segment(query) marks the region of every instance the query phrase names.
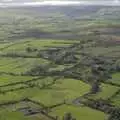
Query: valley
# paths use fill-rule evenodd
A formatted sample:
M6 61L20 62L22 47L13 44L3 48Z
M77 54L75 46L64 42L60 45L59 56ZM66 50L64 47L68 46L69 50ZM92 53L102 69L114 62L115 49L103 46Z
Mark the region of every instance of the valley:
M120 120L120 48L120 8L116 6L65 6L43 6L37 7L8 8L0 8L0 120L70 120L65 117L70 116L72 120Z

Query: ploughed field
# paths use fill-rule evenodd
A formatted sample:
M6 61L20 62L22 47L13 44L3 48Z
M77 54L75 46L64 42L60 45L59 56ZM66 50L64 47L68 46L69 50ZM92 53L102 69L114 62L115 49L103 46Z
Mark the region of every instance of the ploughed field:
M114 119L113 113L114 114L120 115L120 39L120 14L119 16L120 8L118 7L87 6L80 7L58 7L22 8L6 8L0 9L0 81L0 120L62 120L66 113L71 113L72 117L77 120L119 120L120 117Z

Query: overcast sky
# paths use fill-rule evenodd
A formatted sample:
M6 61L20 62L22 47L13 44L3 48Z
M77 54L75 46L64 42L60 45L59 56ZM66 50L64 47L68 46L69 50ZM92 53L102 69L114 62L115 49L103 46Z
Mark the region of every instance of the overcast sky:
M120 6L119 2L118 1L120 0L0 0L0 6L30 6L45 5L118 5ZM39 2L34 2L37 1Z

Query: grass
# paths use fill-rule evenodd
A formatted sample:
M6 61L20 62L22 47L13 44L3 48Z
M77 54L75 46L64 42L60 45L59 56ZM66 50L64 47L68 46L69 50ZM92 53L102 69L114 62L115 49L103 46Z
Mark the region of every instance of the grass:
M48 106L49 106L63 102L65 99L68 102L70 102L77 97L79 97L88 92L90 88L90 86L78 80L70 79L64 79L62 80L57 80L56 84L55 84L51 87L48 89L44 89L38 92L38 94L37 92L35 96L30 99L37 101L38 101Z
M61 40L47 39L38 39L32 38L34 39L27 39L23 40L20 42L16 42L16 44L14 44L9 47L8 47L2 51L6 53L7 52L15 52L13 51L18 52L24 53L25 51L26 53L26 48L28 47L35 48L40 50L41 49L45 49L53 47L60 47L69 46L74 43L75 43L79 42L75 40L74 41L68 40Z
M16 84L18 85L4 87L0 88L1 93L3 91L12 91L14 89L15 90L16 89L20 89L22 87L23 88L24 87L25 88L26 87L27 89L28 85L26 84Z
M66 64L62 65L58 65L54 64L50 66L49 71L61 71L67 68L69 68L73 66L73 64L68 64L64 65Z
M79 107L76 106L68 105L64 105L53 109L52 110L50 114L50 115L54 116L58 116L60 119L61 120L62 120L62 116L64 116L64 114L69 112L73 114L71 115L78 120L105 120L106 116L103 112L97 111L87 107L82 106L84 107L77 106Z
M31 118L33 120L52 120L47 117L39 113L40 114L33 115L28 118Z
M9 117L9 120L34 120L32 119L39 120L49 120L47 117L39 113L40 114L37 114L29 116L25 116L23 112L22 112L17 109L29 107L32 109L32 108L35 109L40 109L40 106L34 104L30 102L19 102L19 103L7 106L1 107L0 110L0 120L8 120Z
M107 84L102 84L100 90L101 88L100 92L96 93L98 94L90 95L90 98L95 99L102 99L106 100L116 93L119 89L119 87L114 86Z
M119 44L118 46L114 46L106 48L104 47L99 46L101 47L95 47L87 48L85 51L90 54L97 55L103 55L108 56L113 53L115 53L118 51L119 53L120 48ZM113 54L113 55L114 55L115 54Z
M0 72L3 72L10 73L8 72L13 73L19 73L17 74L23 73L31 69L31 68L41 64L47 64L48 62L48 61L41 58L7 58L7 59L3 57L0 59Z
M11 42L0 42L0 50L1 50L12 44Z
M9 120L32 120L32 119L25 117L22 113L18 112L14 112L5 110L1 111L0 112L0 120L8 120L9 117Z
M78 80L70 79L64 79L62 80L57 80L56 84L55 84L50 87L44 88L45 89L40 89L35 87L31 88L27 88L15 91L8 92L4 94L2 92L0 95L0 103L4 102L3 103L14 100L19 100L25 98L27 98L26 97L39 102L45 104L47 106L49 106L63 102L65 99L68 102L73 102L71 101L77 97L79 97L88 92L90 88L90 86ZM44 78L37 82L37 85L41 86L41 84L47 84L51 83L50 80L51 82L53 78ZM13 88L18 88L26 85L17 84L19 85L13 86ZM12 88L10 87L5 87L0 90L8 90Z
M38 86L38 88L36 87L21 89L14 91L9 91L6 93L2 93L1 91L0 96L0 103L4 102L2 103L8 102L13 100L14 101L19 100L24 98L28 98L35 97L37 95L42 95L43 93L44 92L40 89L43 84L45 85L50 84L53 80L54 78L47 77L45 78L41 78L36 81L34 81L30 82ZM0 90L3 91L14 89L16 89L22 87L28 87L28 86L27 84L23 84L19 83L19 84L13 86L9 86L1 87ZM47 93L49 90L50 89L47 89ZM45 96L47 96L46 94Z
M32 79L37 77L25 76L16 76L3 74L1 75L0 76L0 86L14 83L20 82L24 82L29 80L33 80Z
M31 88L33 89L29 88L25 88L27 89L22 89L17 91L9 92L8 92L4 94L0 94L0 103L5 103L10 101L14 101L22 99L31 97L35 95L37 94L35 93L39 93L39 89L37 88Z
M112 75L112 79L109 79L109 81L113 83L118 84L120 85L120 73L118 72L119 73L115 73Z
M118 94L113 98L111 100L112 104L118 107L120 107L120 94Z

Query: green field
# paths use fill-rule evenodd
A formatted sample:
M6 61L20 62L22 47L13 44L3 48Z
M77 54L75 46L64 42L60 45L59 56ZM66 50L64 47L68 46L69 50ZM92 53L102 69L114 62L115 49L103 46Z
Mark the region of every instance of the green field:
M27 88L22 90L18 90L13 92L11 91L6 93L2 95L1 94L0 100L2 104L2 101L6 102L8 101L15 100L13 101L18 100L22 98L26 98L26 97L39 102L48 106L49 106L64 102L65 99L68 103L69 102L76 98L77 97L81 96L89 91L90 87L86 84L85 84L80 81L68 79L59 80L54 84L56 85L53 85L49 88L48 88L41 90L40 89L35 87L31 89L32 88ZM39 80L37 81L37 85L42 85L44 80L44 85L45 83L49 84L50 80L53 80L50 78L44 78L46 79ZM18 84L16 87L14 84L14 88L18 87L19 89L20 85L23 86L25 85L23 84ZM0 89L3 90L10 89L11 87L10 88L9 86L5 88L7 89L4 88L6 87L4 87ZM68 87L68 83L70 84ZM74 86L74 88L71 87Z
M116 73L112 75L112 79L108 80L111 82L119 85L120 83L120 73L118 73L120 72Z
M66 113L69 112L73 114L73 118L74 117L79 120L81 119L86 120L94 120L92 119L97 120L104 120L105 118L105 114L101 112L91 109L87 107L82 106L84 107L80 107L69 105L63 105L63 106L53 109L50 114L54 116L60 116L60 120L62 120L62 116Z
M35 48L39 50L44 49L50 48L53 47L59 47L70 46L71 44L79 42L80 41L75 40L77 41L73 40L75 41L70 40L72 41L67 40L69 41L63 40L56 40L58 41L51 39L33 39L35 38L31 39L32 38L29 39L21 40L21 42L17 42L13 44L11 44L11 47L8 43L8 47L4 49L3 47L3 52L17 51L20 52L25 51L27 47Z
M64 102L64 101L68 102L72 102L73 99L74 101L74 99L83 95L89 91L90 87L86 84L85 84L82 82L77 80L71 79L60 79L62 80L58 80L50 89L42 90L39 92L37 94L37 91L35 96L30 99L37 101L38 101L48 106L54 105L60 103ZM69 87L68 85L69 83Z
M15 112L5 111L6 110L0 112L0 119L3 120L7 120L9 117L9 120L33 120L29 118L27 118L22 114L18 112Z
M0 85L3 86L1 85L6 85L14 83L23 82L30 80L31 80L36 77L26 76L16 76L3 74L0 76Z
M37 58L26 58L28 59L20 58L13 58L15 59L11 58L7 58L7 59L3 57L3 58L0 59L0 72L4 72L8 73L12 72L10 73L19 73L17 74L23 73L27 71L31 68L34 67L39 64L44 64L48 63L48 61L40 58L36 59Z
M98 99L102 99L107 100L108 99L113 95L119 90L119 87L114 86L105 84L102 84L100 88L100 92L97 92L99 93L95 95L91 95L90 98Z

